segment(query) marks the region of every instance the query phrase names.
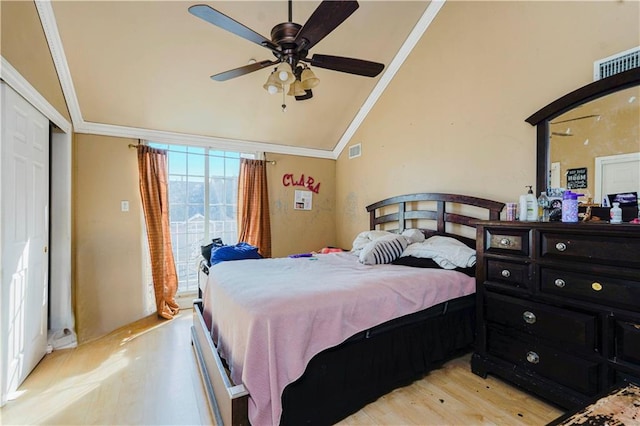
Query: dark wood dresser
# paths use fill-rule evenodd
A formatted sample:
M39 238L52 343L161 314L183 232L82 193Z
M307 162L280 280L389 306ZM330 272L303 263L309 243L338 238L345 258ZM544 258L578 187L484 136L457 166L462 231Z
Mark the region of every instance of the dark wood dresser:
M478 324L476 350L472 358L472 371L483 377L494 374L567 409L573 409L582 406L617 383L625 381L640 382L640 225L581 223L576 224L492 221L481 221L477 227L477 304Z

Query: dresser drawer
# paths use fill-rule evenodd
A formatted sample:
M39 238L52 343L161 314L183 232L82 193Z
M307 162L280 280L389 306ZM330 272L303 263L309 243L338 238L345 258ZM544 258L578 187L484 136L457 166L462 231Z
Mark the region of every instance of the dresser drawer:
M617 359L623 361L640 364L640 324L621 321L616 321L615 330L615 354Z
M492 252L508 254L514 254L528 256L529 254L529 230L501 228L496 229L490 228L485 228L485 246L484 248L486 252Z
M633 310L637 310L640 299L640 281L617 278L606 275L601 275L594 273L583 273L545 268L541 268L541 277L540 288L543 293L560 295L564 297L588 301L603 305Z
M487 292L485 296L485 317L487 321L518 330L536 337L545 339L553 342L561 347L572 346L578 349L593 351L598 349L596 337L597 325L597 316L558 308L530 301Z
M526 336L514 334L505 334L496 328L489 327L487 335L487 346L489 353L526 370L532 372L589 396L595 395L600 391L599 380L600 363L591 361L562 352L534 341Z
M522 289L529 289L530 277L529 279L531 264L496 260L492 259L488 259L486 262L486 280L490 283L498 283L512 287Z
M598 263L628 266L635 265L640 266L640 238L632 238L620 236L596 235L573 235L543 232L541 236L541 257L546 258L559 258Z

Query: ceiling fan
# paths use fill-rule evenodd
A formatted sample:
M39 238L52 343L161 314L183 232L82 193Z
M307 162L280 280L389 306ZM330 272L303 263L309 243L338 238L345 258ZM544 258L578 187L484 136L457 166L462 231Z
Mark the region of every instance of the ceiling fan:
M359 6L357 1L344 1L326 0L321 2L303 26L292 21L292 0L288 0L288 21L275 25L271 31L271 41L249 28L207 5L195 5L188 8L190 13L212 24L252 42L271 50L276 59L256 62L210 76L215 81L226 81L271 66L276 66L263 87L271 94L284 92L285 85L289 85L288 95L295 96L296 100L310 99L313 95L311 89L318 84L319 80L310 69L309 65L341 72L370 77L376 77L384 68L383 64L354 58L317 54L308 57L309 50L347 19Z

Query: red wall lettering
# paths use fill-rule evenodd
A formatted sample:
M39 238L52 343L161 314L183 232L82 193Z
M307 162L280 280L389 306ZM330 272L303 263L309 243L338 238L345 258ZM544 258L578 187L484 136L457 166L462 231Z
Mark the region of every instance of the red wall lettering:
M316 183L313 177L309 176L305 178L304 174L300 175L299 179L296 179L293 174L289 173L283 175L282 182L284 186L301 186L306 188L317 194L319 191L320 186L320 182Z

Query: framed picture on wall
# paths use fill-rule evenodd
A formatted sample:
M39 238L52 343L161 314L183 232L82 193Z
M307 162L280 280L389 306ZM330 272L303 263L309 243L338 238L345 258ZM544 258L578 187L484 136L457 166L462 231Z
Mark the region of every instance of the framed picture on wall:
M294 205L294 210L312 210L312 191L295 190Z
M568 169L566 174L567 184L567 189L578 189L587 188L587 168L585 167L578 168Z

